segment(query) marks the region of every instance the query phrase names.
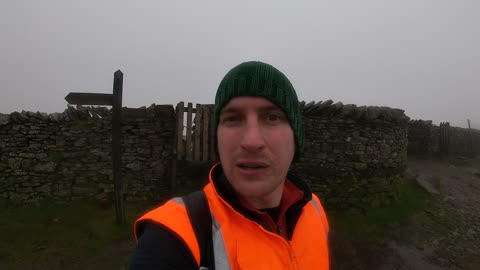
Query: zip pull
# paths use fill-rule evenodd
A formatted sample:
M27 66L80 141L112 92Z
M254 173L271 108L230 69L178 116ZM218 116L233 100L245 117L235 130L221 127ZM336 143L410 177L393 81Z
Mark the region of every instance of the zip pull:
M277 232L281 237L283 233L283 232L281 224L277 224Z

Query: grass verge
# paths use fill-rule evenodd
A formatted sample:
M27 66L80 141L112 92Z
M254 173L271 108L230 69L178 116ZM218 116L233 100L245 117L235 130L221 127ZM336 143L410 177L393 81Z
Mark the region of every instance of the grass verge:
M110 248L130 242L133 243L132 224L146 205L126 204L127 225L116 225L114 206L102 207L95 203L88 201L78 201L66 205L44 202L39 205L0 207L0 240L0 269L84 269L101 268L101 265L93 266L84 265L93 258L100 256ZM102 264L113 266L118 269L128 264L130 250L127 245L124 249L126 254L112 254L111 258L102 258Z
M0 208L0 255L0 269L121 269L127 267L133 247L132 223L138 216L153 205L126 203L127 224L120 226L116 224L114 206L102 207L97 203L89 201L78 201L66 205L44 202L38 206L12 206ZM362 212L357 211L339 212L329 215L334 243L332 253L338 269L359 269L362 265L372 270L385 249L380 239L391 239L392 234L398 234L395 230L407 223L414 214L424 208L430 197L411 180L405 180L398 188L398 200L387 207L366 209ZM343 267L339 266L343 262Z
M330 224L332 229L330 237L331 259L333 269L378 269L389 255L390 246L389 245L391 240L405 240L409 233L403 229L415 215L427 207L430 201L430 195L426 193L415 183L413 179L404 179L398 187L398 199L388 206L372 208L364 208L363 211L353 211L337 212L330 215Z

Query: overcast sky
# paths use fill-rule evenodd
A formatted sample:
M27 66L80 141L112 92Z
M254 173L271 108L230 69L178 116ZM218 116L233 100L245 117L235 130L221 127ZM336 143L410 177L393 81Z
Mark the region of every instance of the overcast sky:
M274 65L289 77L297 91L300 99L308 102L331 99L346 104L385 106L404 109L407 115L413 119L448 121L457 126L466 127L468 117L476 129L480 127L480 0L441 0L283 1L99 1L34 1L2 0L0 4L0 113L25 110L47 112L62 112L68 106L64 98L69 92L98 92L111 93L114 70L121 69L124 73L124 106L139 107L153 104L175 104L180 101L203 103L212 103L219 81L231 67L248 60L261 60Z

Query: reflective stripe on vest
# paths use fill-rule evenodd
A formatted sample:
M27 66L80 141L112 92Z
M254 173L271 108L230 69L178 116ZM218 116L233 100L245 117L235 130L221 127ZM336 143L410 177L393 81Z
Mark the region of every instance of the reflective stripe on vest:
M227 253L225 248L225 244L220 229L220 225L212 215L212 237L213 249L215 260L215 269L222 269L229 270L231 269ZM177 197L172 199L176 202L185 206L184 202L182 197ZM202 269L207 269L206 267ZM199 260L197 263L199 264Z
M219 269L218 270L222 269L228 270L232 269L230 263L225 245L224 239L221 232L220 227L220 225L216 219L212 216L212 234L213 246L215 265L215 269Z
M311 203L312 203L315 208L315 209L319 215L321 217L324 231L325 235L328 237L329 232L329 228L326 222L327 222L326 216L323 213L323 211L321 211L320 207L316 201L314 197L313 196L310 202Z

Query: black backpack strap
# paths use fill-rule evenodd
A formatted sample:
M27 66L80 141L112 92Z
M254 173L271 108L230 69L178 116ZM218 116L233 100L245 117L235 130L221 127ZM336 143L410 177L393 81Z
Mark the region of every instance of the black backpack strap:
M186 209L196 236L200 250L200 268L205 267L209 270L215 270L212 237L212 222L208 202L204 192L200 190L191 193L183 197Z

